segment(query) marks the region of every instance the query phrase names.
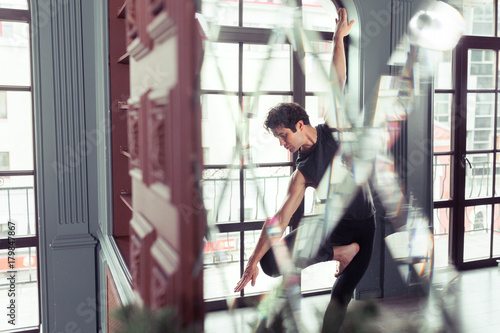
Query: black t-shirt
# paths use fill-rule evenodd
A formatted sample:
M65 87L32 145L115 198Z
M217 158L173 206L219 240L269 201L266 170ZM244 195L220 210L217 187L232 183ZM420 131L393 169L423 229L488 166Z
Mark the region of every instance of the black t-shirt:
M312 181L315 187L318 186L325 172L331 163L338 148L338 144L332 134L332 130L325 124L321 124L316 127L317 133L317 141L307 152L303 153L299 150L298 157L296 161L296 167L308 180ZM350 206L346 211L344 218L359 220L366 219L372 216L375 212L375 210L369 187L366 184L361 186L358 192L354 198Z

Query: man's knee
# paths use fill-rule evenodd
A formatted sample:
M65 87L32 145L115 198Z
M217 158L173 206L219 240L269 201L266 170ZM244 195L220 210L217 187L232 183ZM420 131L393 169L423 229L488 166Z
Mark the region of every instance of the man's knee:
M263 257L260 261L260 265L264 273L269 276L274 277L279 276L279 270L278 270L276 262L273 255L272 251L268 251Z

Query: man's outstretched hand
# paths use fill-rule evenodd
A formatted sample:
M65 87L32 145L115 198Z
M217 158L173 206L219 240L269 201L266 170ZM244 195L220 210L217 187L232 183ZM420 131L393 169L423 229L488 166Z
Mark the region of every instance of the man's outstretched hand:
M338 11L338 19L336 19L337 28L336 29L334 38L342 38L348 35L349 35L351 29L354 23L354 20L352 20L348 23L347 17L347 13L345 8L340 8Z
M248 283L248 282L252 281L251 284L253 286L255 285L256 279L259 273L259 270L256 264L252 264L248 263L243 274L243 275L237 284L234 290L234 292L238 292L242 290Z

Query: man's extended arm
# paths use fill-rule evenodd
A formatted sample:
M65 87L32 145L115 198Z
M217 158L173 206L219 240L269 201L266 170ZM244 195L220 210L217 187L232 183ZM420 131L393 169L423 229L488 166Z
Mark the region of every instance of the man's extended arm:
M338 82L340 90L343 91L346 80L346 60L344 46L344 37L348 35L354 23L354 20L351 20L348 24L347 17L347 13L344 8L340 8L338 11L337 27L333 38L334 46L332 62L332 67L330 73L330 80L334 80L336 75Z
M299 206L304 196L307 182L305 177L300 171L296 170L292 175L290 179L288 188L287 195L280 209L276 213L273 218L276 220L276 225L281 227L282 232L286 229L293 214ZM242 277L235 287L234 291L237 292L243 289L249 281L252 281L252 286L254 286L258 273L257 264L260 260L270 248L266 230L268 221L266 221L263 226L259 240L251 256L250 257Z

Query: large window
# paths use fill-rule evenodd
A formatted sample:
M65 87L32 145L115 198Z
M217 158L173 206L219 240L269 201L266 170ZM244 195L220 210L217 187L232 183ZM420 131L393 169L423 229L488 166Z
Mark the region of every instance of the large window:
M1 306L5 311L10 305L9 314L6 310L0 323L0 331L11 330L18 332L39 332L39 326L37 229L36 224L34 180L33 117L31 90L30 14L27 0L0 0L0 176L0 294ZM15 310L11 310L11 304L15 304Z
M218 298L243 296L260 293L270 289L281 280L260 274L254 287L248 285L239 295L234 293L233 289L239 279L258 240L262 226L266 218L272 216L281 204L286 193L289 177L294 167L294 159L262 125L270 108L280 102L297 102L306 108L313 126L324 122L323 118L328 109L328 84L321 73L329 73L333 47L332 38L335 25L336 9L335 4L323 8L324 1L302 1L302 29L319 31L317 39L307 43L303 57L304 68L300 64L300 56L288 39L268 44L269 37L276 26L273 22L286 21L286 6L279 0L229 1L203 0L202 5L202 16L210 26L219 26L217 36L210 35L204 46L205 54L201 75L202 141L204 155L203 192L209 223L216 226L204 246L205 290L205 299L212 301ZM325 269L313 266L303 271L303 280L302 291L325 288L330 288L333 282L333 266L330 274L318 274ZM315 213L313 202L315 192L309 188L306 192L304 212L306 216Z
M472 0L450 0L463 14L466 24L466 32L455 51L446 53L440 63L435 77L434 110L434 226L436 252L436 267L447 266L449 257L457 267L477 267L495 264L495 260L500 257L500 197L497 189L499 165L498 112L498 61L500 49L496 46L499 40L498 12L499 8L497 0L476 1Z

